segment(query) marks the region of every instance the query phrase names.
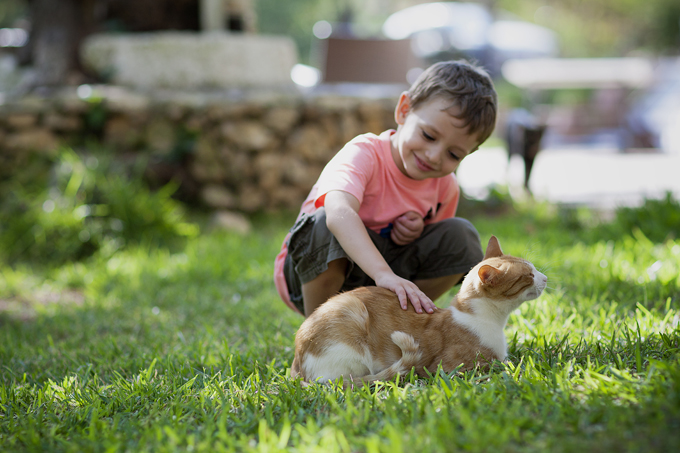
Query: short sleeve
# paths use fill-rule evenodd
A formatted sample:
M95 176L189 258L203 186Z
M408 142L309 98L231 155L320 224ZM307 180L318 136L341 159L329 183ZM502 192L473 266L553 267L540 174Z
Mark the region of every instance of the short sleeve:
M374 151L363 143L350 142L338 152L334 158L329 162L322 172L319 178L316 202L317 207L322 205L326 194L333 190L340 190L348 193L357 198L361 205L368 182L371 180L376 165Z

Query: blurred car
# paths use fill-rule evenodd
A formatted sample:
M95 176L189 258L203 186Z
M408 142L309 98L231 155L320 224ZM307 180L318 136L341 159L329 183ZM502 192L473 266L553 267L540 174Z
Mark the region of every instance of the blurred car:
M412 42L412 48L415 54L430 63L453 58L467 57L475 60L486 68L492 75L497 76L503 63L510 58L526 58L553 57L558 54L558 43L556 35L552 30L522 20L496 20L487 8L477 3L455 2L434 2L408 7L389 16L383 25L382 31L386 37L396 40L410 38Z
M680 154L680 58L660 60L654 69L653 81L647 89L642 92L632 104L626 119L626 124L630 133L630 147L651 147L658 148L668 153Z
M649 150L655 149L668 153L680 153L680 58L668 58L657 60L639 57L620 58L558 59L533 59L509 60L503 66L501 72L506 80L517 87L530 91L535 102L534 107L549 127L546 144L550 146L571 144L595 146L629 152L642 149ZM583 93L590 93L581 102L564 104L540 103L541 95L552 90L579 90Z

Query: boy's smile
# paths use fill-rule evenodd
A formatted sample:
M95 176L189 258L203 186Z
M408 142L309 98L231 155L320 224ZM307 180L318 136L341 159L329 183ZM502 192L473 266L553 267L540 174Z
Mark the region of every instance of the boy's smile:
M392 155L397 166L403 174L413 179L420 180L447 176L456 170L461 160L479 146L479 138L469 134L464 120L454 117L457 107L451 107L451 101L441 97L435 97L414 109L411 108L408 96L405 92L400 98L395 113L395 118L399 126L396 133L391 138Z

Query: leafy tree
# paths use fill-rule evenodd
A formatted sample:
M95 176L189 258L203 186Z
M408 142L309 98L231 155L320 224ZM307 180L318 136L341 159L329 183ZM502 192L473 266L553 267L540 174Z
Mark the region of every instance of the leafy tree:
M17 18L28 15L32 24L28 53L38 71L41 83L58 84L67 82L70 74L78 70L77 49L84 36L95 31L148 31L165 29L198 30L198 0L0 0L0 27L12 26ZM680 47L680 2L676 0L479 0L486 5L553 29L559 34L564 57L622 56L638 49L657 53L677 54ZM309 61L313 48L312 26L319 20L338 22L350 17L354 26L366 34L379 34L380 25L389 14L401 8L424 1L410 0L255 0L260 32L267 34L287 34L295 39L303 62Z
M637 50L666 53L677 53L680 46L680 3L675 0L495 0L496 7L513 13L526 20L532 21L555 30L561 38L563 55L569 57L622 56Z
M15 26L14 22L21 17L25 17L27 9L27 5L25 1L21 0L3 0L0 4L0 28Z

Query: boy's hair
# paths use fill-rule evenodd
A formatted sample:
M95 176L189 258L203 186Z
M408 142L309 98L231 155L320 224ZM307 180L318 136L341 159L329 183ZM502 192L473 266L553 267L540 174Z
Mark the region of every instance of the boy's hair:
M408 92L411 108L413 109L436 96L444 96L453 101L450 108L455 106L460 109L460 115L455 116L465 120L469 133L479 135L480 145L491 135L495 126L497 111L497 96L491 79L484 69L462 60L435 63L423 72L413 84Z

